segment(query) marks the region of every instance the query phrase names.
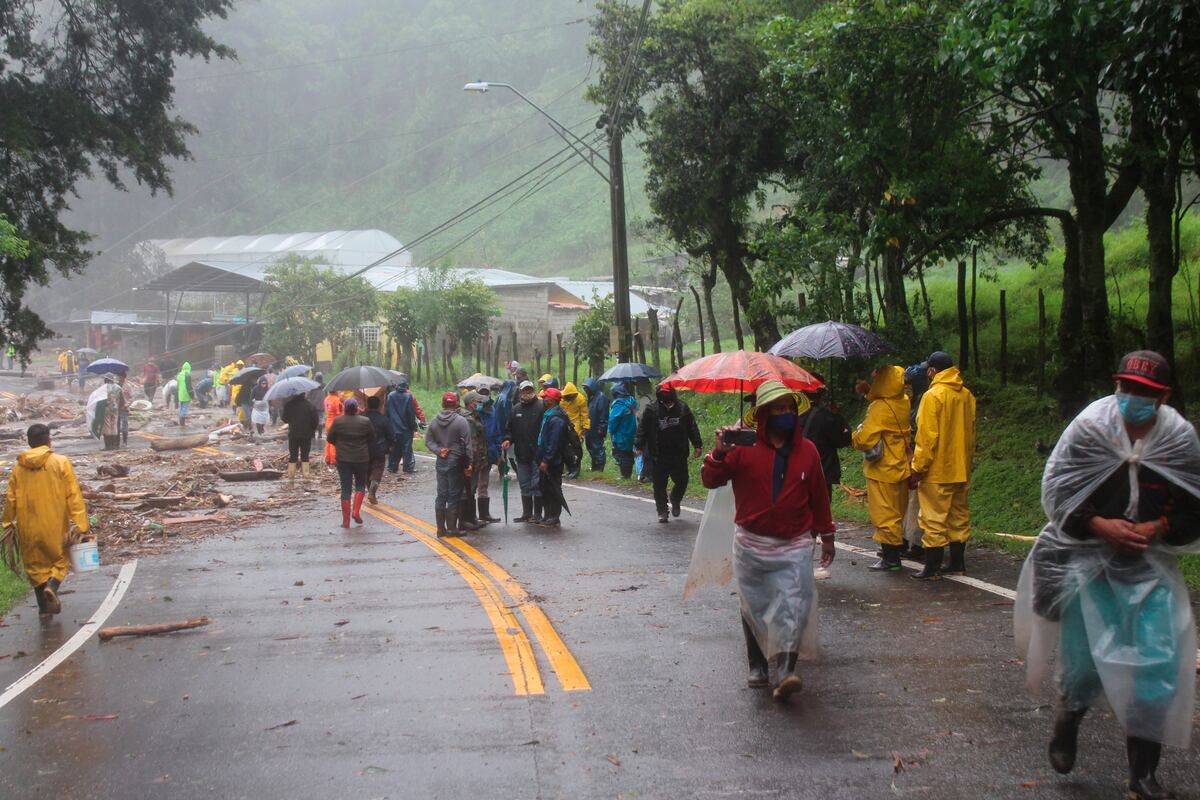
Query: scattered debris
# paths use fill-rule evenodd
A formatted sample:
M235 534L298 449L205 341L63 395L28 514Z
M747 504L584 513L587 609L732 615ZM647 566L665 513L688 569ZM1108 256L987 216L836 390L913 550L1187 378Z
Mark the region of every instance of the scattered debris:
M299 720L293 719L286 722L275 725L264 729L264 731L272 731L297 725Z
M233 472L221 472L219 477L223 480L233 482L242 482L268 480L276 480L282 478L284 473L278 470L272 470L265 469L261 470Z
M155 635L206 626L212 623L207 616L197 618L178 622L145 625L123 626L104 628L98 631L100 641L105 642L119 636L140 636Z

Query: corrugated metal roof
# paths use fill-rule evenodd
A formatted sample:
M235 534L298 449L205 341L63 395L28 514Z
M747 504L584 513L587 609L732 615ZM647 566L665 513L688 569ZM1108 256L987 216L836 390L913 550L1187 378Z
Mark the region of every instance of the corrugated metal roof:
M364 230L338 230L334 231L151 240L147 243L163 253L169 265L179 267L195 261L271 263L289 254L311 258L324 264L361 268L387 256L380 266L411 267L411 253L402 250L402 243L386 232L376 229Z

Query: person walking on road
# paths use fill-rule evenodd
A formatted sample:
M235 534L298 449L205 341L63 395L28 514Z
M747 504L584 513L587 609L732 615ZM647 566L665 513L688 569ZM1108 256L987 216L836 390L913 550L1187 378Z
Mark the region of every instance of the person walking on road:
M250 394L252 406L250 414L250 418L256 432L261 435L265 433L266 425L270 423L270 415L269 404L266 399L266 395L270 388L269 383L266 376L261 376L257 381Z
M732 481L735 505L734 565L741 601L742 621L750 667L748 686L767 687L770 661L776 668L774 698L783 701L803 687L795 666L800 654L815 654L816 616L816 591L813 570L814 537L821 538L821 566L828 567L835 557L834 530L824 474L816 447L805 436L797 421L802 399L778 381L764 382L756 391L756 443L752 446L734 446L724 441L725 427L717 430L715 447L705 458L700 475L706 488L716 489Z
M124 395L120 387L117 383L117 376L112 373L106 373L103 377L104 382L105 414L100 428L105 450L115 450L120 448L120 421L123 414L127 413L124 404Z
M542 527L555 528L560 526L560 517L563 506L562 485L564 466L564 452L567 442L567 430L571 425L571 421L561 407L562 392L554 387L547 387L542 393L545 407L538 436L536 459L540 475L544 514L543 519L536 523Z
M89 520L80 487L69 459L52 451L50 428L38 422L27 429L29 449L19 455L9 477L1 525L5 537L15 536L23 570L34 590L40 616L45 618L62 612L58 591L69 569L67 545L72 523L82 537L89 533Z
M699 458L703 444L695 418L687 404L678 398L676 390L664 383L657 388L655 402L648 405L643 414L636 433L635 454L649 453L652 461L653 493L660 523L668 523L668 480L673 484L670 493L670 513L677 518L681 513L681 502L689 482L688 457L691 449L693 457Z
M842 472L838 449L851 447L851 430L836 405L825 405L823 401L827 394L825 388L817 391L805 393L810 402L810 409L807 413L801 412L800 423L805 435L816 447L820 456L831 500L835 486L841 484ZM823 380L821 376L817 374L818 379Z
M918 429L912 461L910 484L918 490L920 527L924 532L922 543L925 551L925 568L911 577L921 580L937 580L943 575L965 575L965 547L970 535L968 494L971 465L976 446L976 403L974 395L965 388L960 374L948 353L937 351L928 358L930 385L921 400L917 421ZM950 560L944 571L942 567L947 544L950 550Z
M442 410L429 425L425 437L426 447L436 458L435 470L437 483L435 510L438 536L459 535L459 505L462 501L465 479L470 475L471 433L467 420L458 412L459 398L455 392L449 391L442 395Z
M1046 677L1056 648L1059 698L1047 756L1057 773L1070 773L1076 762L1079 726L1090 707L1101 694L1124 729L1129 773L1126 797L1136 800L1162 800L1177 796L1160 785L1155 775L1164 745L1188 749L1194 717L1196 629L1187 587L1176 563L1177 555L1200 553L1200 443L1194 426L1167 404L1172 383L1168 361L1155 351L1136 351L1125 355L1115 376L1115 393L1091 404L1068 425L1048 459L1043 476L1042 501L1048 521L1027 557L1019 582L1013 623L1018 649L1027 666L1027 688L1036 694Z
M476 488L477 520L482 523L500 522L500 518L491 516L489 491L490 473L493 466L499 466L502 455L501 445L503 433L499 426L490 392L486 387L478 391L484 397L477 411L482 422L486 443L486 454L481 466L476 464Z
M326 464L336 464L337 459L336 448L332 441L328 440L328 433L333 423L343 412L343 400L337 392L327 392L323 402L324 414L324 429L326 433L327 441L325 448L324 459Z
M415 402L409 388L407 379L398 380L393 391L387 396L386 411L393 435L393 445L389 456L387 468L390 473L396 474L402 466L405 473L412 473L416 472L413 439L418 427L418 421L415 411Z
M480 480L487 481L487 437L481 413L484 397L476 391L468 391L461 399L460 413L468 423L470 434L471 446L468 451L471 469L464 482L464 492L459 507L459 530L475 530L487 523L478 519L476 513L476 497ZM486 482L483 488L486 497Z
M537 391L532 381L526 380L519 385L519 398L510 413L502 447L505 458L511 453L515 459L522 500L522 515L513 519L517 522L539 522L543 515L543 504L537 460L538 437L545 408L543 402L537 396Z
M561 407L568 417L581 443L585 441L590 425L588 403L586 397L580 393L574 382L567 382L562 391ZM579 474L579 468L575 467L566 474L567 478L576 479Z
M868 397L869 403L865 419L852 436L853 447L864 453L863 471L867 484L867 503L876 542L880 543L882 554L881 559L867 569L874 571L900 571L904 539L904 521L909 499L911 470L909 460L910 424L908 399L904 392L904 370L898 366L883 366L875 371L871 385L859 380L856 390Z
M367 398L367 411L366 416L374 428L374 437L370 451L367 500L372 505L378 504L377 494L389 454L394 448L395 438L390 421L381 411L382 399L378 394Z
M142 368L141 383L146 399L152 403L161 379L161 373L157 362L154 358L150 358Z
M638 428L637 401L632 395L626 382L617 382L612 389L613 398L610 407L607 426L612 442L613 457L617 464L622 478L627 479L631 478L635 462L634 447Z
M305 394L297 394L288 399L281 412L281 418L288 427L288 466L287 473L290 486L294 486L297 464L299 462L303 481L307 485L310 475L310 454L314 436L319 429L319 422L316 412L309 399Z
M608 430L608 421L610 402L601 385L595 378L588 378L584 383L584 390L587 395L589 424L584 442L590 458L591 471L603 472L606 462L606 442Z
M318 371L314 375L314 381L318 383L318 387L306 393L308 401L313 408L318 420L316 432L316 437L319 441L323 436L323 432L325 428L325 410L324 403L327 395L323 378L323 373Z
M366 492L371 450L374 444L375 430L370 420L358 414L358 401L350 397L340 408L340 412L328 429L326 437L329 444L336 448L336 463L341 489L342 528L348 528L351 517L357 525L362 525L361 509Z
M185 361L176 376L176 398L178 406L179 427L186 427L193 392L191 380L191 367L190 362Z

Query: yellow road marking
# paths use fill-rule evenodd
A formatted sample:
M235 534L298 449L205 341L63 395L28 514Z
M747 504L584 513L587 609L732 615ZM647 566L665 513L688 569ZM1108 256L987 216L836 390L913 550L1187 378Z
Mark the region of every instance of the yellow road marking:
M456 570L476 595L491 623L509 670L516 695L544 694L545 690L529 640L513 613L503 602L498 593L487 579L472 565L442 543L401 520L373 508L364 508L368 513L408 533L421 541Z
M18 399L18 395L8 391L0 392L0 396L2 396L7 399L15 400Z
M445 540L485 570L515 603L528 624L550 664L564 691L588 691L591 687L582 669L542 609L531 598L519 582L499 565L468 543L457 537L450 537ZM436 528L387 504L380 504L377 508L383 508L393 516L406 520L431 532L436 532Z

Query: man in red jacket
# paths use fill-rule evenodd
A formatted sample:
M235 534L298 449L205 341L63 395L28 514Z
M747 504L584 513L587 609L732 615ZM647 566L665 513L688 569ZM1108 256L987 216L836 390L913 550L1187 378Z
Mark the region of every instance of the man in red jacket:
M767 686L769 657L776 665L775 699L785 700L803 687L795 665L800 654L816 655L816 594L812 565L815 537L821 538L821 565L828 567L834 558L834 523L831 516L828 491L817 449L797 423L799 413L807 409L809 400L775 380L761 384L756 394L757 441L751 446L735 446L724 441L727 428L718 429L716 447L706 456L700 475L705 486L713 490L732 480L735 505L734 562L741 600L742 618L750 666L749 687Z

